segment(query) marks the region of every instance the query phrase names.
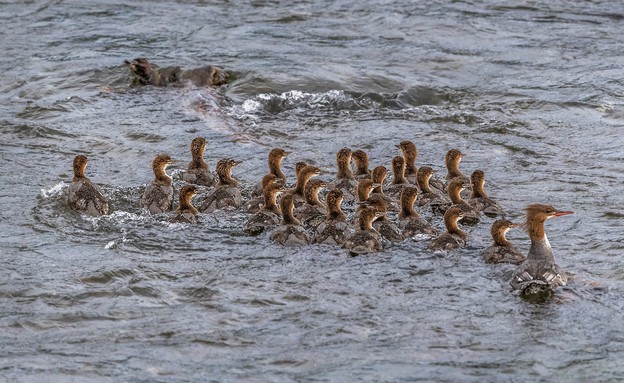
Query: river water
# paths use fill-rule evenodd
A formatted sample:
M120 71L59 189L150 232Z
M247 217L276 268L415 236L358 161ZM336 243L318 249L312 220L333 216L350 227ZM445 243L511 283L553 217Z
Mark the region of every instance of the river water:
M620 1L514 1L305 1L293 3L276 1L62 1L1 2L0 185L0 381L13 382L501 382L620 382L624 377L623 268L624 94L624 12ZM214 169L217 159L228 156L245 161L233 171L245 190L250 190L266 171L266 153L277 145L294 152L283 163L292 180L294 163L302 160L319 165L331 181L336 151L344 146L367 150L373 165L388 165L402 139L412 139L419 149L419 162L443 170L443 153L455 146L465 152L462 170L484 169L487 191L519 222L528 203L548 203L576 214L547 222L546 228L559 265L574 276L570 284L544 305L525 301L510 291L508 282L513 266L483 264L480 252L489 245L490 218L470 229L467 248L446 254L429 253L426 241L408 240L375 255L351 258L340 248L312 245L298 249L279 247L266 236L244 236L245 212L220 212L203 216L200 225L169 224L163 217L146 217L137 206L141 189L151 178L150 160L160 152L186 162L189 143L196 135L208 138L206 158ZM229 71L233 82L218 89L133 87L124 60L143 56L162 66L178 65L188 69L212 63ZM74 155L88 155L87 175L104 189L112 214L95 219L69 212L65 200ZM530 245L526 234L517 229L508 236L525 253Z

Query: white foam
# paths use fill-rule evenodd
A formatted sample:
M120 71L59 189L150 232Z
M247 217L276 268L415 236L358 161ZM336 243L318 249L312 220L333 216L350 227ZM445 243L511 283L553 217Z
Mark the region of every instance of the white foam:
M51 188L46 190L47 189L41 189L41 196L45 198L49 198L53 196L60 195L65 187L66 187L66 183L62 182L60 182Z

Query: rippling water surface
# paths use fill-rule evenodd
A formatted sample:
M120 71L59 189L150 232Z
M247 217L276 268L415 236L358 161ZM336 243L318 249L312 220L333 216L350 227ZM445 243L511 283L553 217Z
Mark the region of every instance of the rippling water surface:
M622 78L624 13L619 2L412 1L330 2L314 0L293 4L275 1L43 2L1 2L0 115L0 242L0 381L43 382L306 381L567 382L572 381L619 382L624 378L623 255L624 85ZM419 162L442 170L444 153L453 146L464 150L463 170L485 169L488 190L517 221L527 203L550 203L576 214L546 224L558 263L575 279L548 304L526 303L508 289L512 267L483 265L480 252L489 245L490 218L470 229L467 248L447 254L429 253L426 241L408 240L373 256L350 258L339 248L316 246L293 249L272 245L267 236L247 237L240 229L248 217L245 212L205 214L197 227L170 223L163 217L147 217L136 205L143 186L150 180L153 155L164 152L183 162L188 160L188 144L196 135L208 138L207 158L213 168L218 158L231 156L245 161L233 172L248 193L266 171L266 153L278 145L294 152L283 164L292 179L294 163L301 160L319 165L331 181L336 150L344 146L367 150L373 165L388 165L402 139L414 140L419 149ZM133 87L123 60L142 56L162 66L177 65L188 68L211 64L228 69L234 81L218 89ZM65 203L73 157L80 152L89 156L88 176L101 185L112 206L110 216L89 219L69 211ZM523 252L529 250L527 236L518 230L508 235Z

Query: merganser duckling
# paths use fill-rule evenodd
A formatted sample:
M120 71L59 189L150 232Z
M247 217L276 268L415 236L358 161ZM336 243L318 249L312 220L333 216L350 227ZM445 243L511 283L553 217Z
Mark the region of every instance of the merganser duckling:
M295 203L299 206L304 202L305 196L305 188L309 180L316 176L321 175L321 171L317 166L305 165L297 174L297 181L294 189L290 190L289 194L293 195Z
M459 149L453 148L448 151L445 157L445 163L447 171L446 180L450 181L458 177L462 178L466 182L468 182L468 178L459 170L459 165L464 155Z
M562 211L558 210L552 206L543 204L531 204L526 209L526 220L524 226L528 233L531 240L531 245L526 259L514 272L510 283L513 289L520 290L523 296L530 297L540 297L544 295L549 296L555 287L566 285L568 277L559 267L555 262L553 252L544 230L544 222L550 218L573 214L571 211Z
M282 217L281 226L275 229L271 235L272 240L285 246L301 246L309 243L309 238L304 228L300 225L300 221L293 216L294 204L293 195L287 194L280 199L280 208L282 212Z
M409 181L404 177L405 169L405 159L401 156L395 156L392 160L392 166L393 178L390 185L386 189L388 195L394 199L398 199L402 190L405 186L409 185Z
M354 176L356 180L360 180L366 178L371 178L371 172L369 169L369 160L368 156L364 151L360 150L356 150L352 152L352 159L355 165L355 169Z
M431 236L437 235L437 231L431 224L421 217L419 213L413 208L418 195L418 188L411 186L407 186L401 191L400 201L401 209L399 213L399 227L402 228L404 237L411 237L419 234L423 234Z
M378 185L374 183L371 179L363 179L358 182L356 190L357 198L357 203L358 205L355 212L354 220L358 220L359 214L366 206L364 205L370 196L374 188L378 186Z
M405 238L401 231L387 216L387 207L383 198L379 195L371 195L366 202L365 205L382 214L374 220L373 227L380 233L382 237L392 242L402 242Z
M312 179L307 182L304 193L305 195L305 202L298 211L298 215L303 224L308 227L315 229L322 221L327 213L325 206L319 199L318 193L327 186L324 181L316 179Z
M175 216L171 220L171 222L178 223L185 223L196 224L197 220L198 210L192 205L191 201L192 197L197 194L197 188L192 185L185 185L180 189L179 194L179 206L175 212Z
M145 208L152 214L159 214L171 209L173 197L173 192L172 179L166 172L166 167L173 163L173 162L170 156L166 155L159 155L152 161L152 167L155 179L145 189L140 201L141 207Z
M238 187L238 182L231 176L231 171L233 167L241 163L242 162L228 158L218 160L216 170L218 181L216 188L206 199L202 204L199 211L206 212L211 212L217 209L238 209L241 205L241 193Z
M526 259L513 245L506 237L506 233L512 228L519 226L508 220L496 220L491 227L491 234L494 241L494 244L486 249L483 254L483 257L486 263L510 263L518 265Z
M314 243L337 245L342 245L351 233L346 222L346 216L341 209L341 203L343 199L343 193L338 189L332 189L327 193L326 200L327 214L324 221L322 221L316 229L313 240Z
M284 192L283 181L272 175L274 180L266 185L263 192L263 205L247 222L245 226L245 232L251 235L257 235L263 232L267 228L277 226L280 222L281 210L276 201L278 195Z
M417 150L415 144L411 141L405 140L399 143L396 147L400 149L405 162L405 166L404 175L410 183L415 184L416 182L417 171L418 169L416 166Z
M278 178L286 181L286 178L281 168L281 164L283 159L291 153L281 148L273 148L269 153L268 158L268 162L269 174L274 174Z
M350 254L353 256L381 251L383 249L381 236L373 227L373 221L377 218L381 217L384 214L371 208L366 208L361 211L356 232L345 241L342 245L343 248L348 249Z
M254 191L252 197L246 205L246 210L251 213L255 213L259 211L262 207L265 200L264 195L264 191L268 185L274 183L278 183L283 186L284 184L283 180L279 179L273 174L268 173L262 179L260 184L262 189L259 195Z
M202 137L198 137L193 139L190 146L192 160L188 164L187 171L183 176L183 180L189 183L211 187L216 184L216 177L209 171L209 166L205 161L203 157L204 155L206 143L206 139Z
M377 166L372 170L371 178L376 186L373 189L371 194L376 195L380 195L384 198L388 211L399 211L399 207L396 201L392 198L384 194L383 185L387 175L387 169L383 166Z
M505 214L499 204L488 196L484 189L485 176L483 170L474 170L470 177L471 190L472 190L471 196L467 203L477 210L483 212L486 216L491 217L502 216Z
M83 155L77 155L73 161L73 178L68 190L68 204L70 208L87 214L91 216L107 215L108 211L108 204L106 199L98 186L92 183L89 178L85 176L85 171L88 161L87 157Z
M303 161L298 161L300 162L296 162L295 167L295 177L297 177L301 170L307 166L309 165L307 163Z
M430 206L433 212L443 214L451 205L450 199L445 195L431 188L430 183L431 178L435 172L430 166L423 166L418 169L417 176L417 183L421 192L418 197L417 204L419 207Z
M466 202L461 196L461 191L465 189L466 185L461 177L456 177L449 183L448 188L448 193L450 198L453 205L458 207L464 212L462 220L461 218L461 223L467 225L473 225L477 224L480 220L480 215L479 211L475 209Z
M456 249L465 246L467 236L465 232L460 229L457 224L458 222L464 215L463 211L457 206L450 207L444 215L444 223L447 231L433 240L429 245L429 249L435 251Z
M338 170L336 174L336 181L329 187L334 188L341 189L347 201L352 201L354 198L353 192L357 184L353 173L350 166L351 163L352 153L351 149L344 147L337 152L336 157L336 161Z

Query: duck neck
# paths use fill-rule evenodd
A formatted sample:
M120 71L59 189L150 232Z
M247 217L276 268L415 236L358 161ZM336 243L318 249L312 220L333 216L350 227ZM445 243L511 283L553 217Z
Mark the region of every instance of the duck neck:
M73 181L75 182L87 180L89 179L85 176L86 163L83 164L79 166L74 166L74 172Z
M191 201L192 195L188 195L184 196L180 196L179 201L179 210L182 211L189 212L194 215L198 215L198 210L192 205Z
M409 176L416 175L417 171L417 168L415 164L416 160L416 153L414 153L407 151L409 152L404 152L403 155L405 162L405 175Z
M357 176L364 175L368 175L370 174L370 170L368 168L368 163L369 162L360 160L356 162L356 166L355 175Z
M231 167L227 167L222 171L217 173L217 175L219 179L219 186L226 187L235 187L239 184L238 183L231 175Z
M432 191L430 187L429 181L431 177L430 173L429 175L418 177L417 183L422 193L431 193Z
M358 225L359 230L364 231L372 231L373 229L373 218L362 214L359 218L359 227Z
M481 180L477 182L472 184L472 189L471 198L488 198L488 196L484 189L484 180Z
M328 207L328 213L327 215L329 219L335 220L346 221L346 215L343 213L339 204L329 204Z
M463 203L464 202L461 196L461 192L462 188L460 187L451 187L449 186L448 192L452 203L458 205Z
M530 259L544 261L555 262L551 246L544 231L544 220L533 220L531 221L527 221L525 225L531 240L531 246L526 260Z
M401 201L401 210L399 213L399 218L404 219L406 218L419 217L419 213L414 210L413 206L417 196L413 196L408 198Z
M511 242L506 238L506 233L508 229L504 230L501 230L496 233L493 237L494 241L494 244L497 246L511 247L513 246Z
M319 199L318 194L320 190L321 189L314 187L316 188L306 188L305 199L306 203L313 206L320 206L322 207L323 205Z
M279 179L284 179L285 181L285 176L281 168L281 164L283 157L271 157L268 161L269 172L274 175Z
M314 173L303 170L298 173L296 186L293 192L293 194L297 195L301 197L305 197L305 188L308 182L314 175Z
M340 160L337 161L337 165L338 169L336 176L337 179L354 179L353 171L351 170L350 165L350 157Z
M357 194L359 203L360 202L365 202L369 197L371 193L372 189L371 187L367 185L368 186L359 186L357 189Z
M458 224L456 223L460 220L459 219L458 217L451 217L451 219L447 220L445 220L445 225L448 233L456 235L465 240L467 236L465 232L459 228Z
M392 184L396 185L397 184L404 184L408 183L407 179L405 177L405 165L403 162L401 165L397 165L393 166L393 177Z
M447 177L445 177L449 180L452 179L456 177L461 177L465 178L465 175L459 170L459 166L460 160L458 159L453 159L455 160L450 160L446 162L447 170Z
M205 148L203 147L199 147L195 148L191 151L192 159L189 167L196 169L208 169L209 167L207 163L205 162L203 157L204 155Z
M155 182L159 184L166 185L172 185L172 179L166 172L166 165L160 165L162 166L157 166L153 168L153 170L155 177Z
M267 211L272 212L276 214L280 214L280 209L276 202L277 193L275 189L273 189L267 188L263 193L264 204L263 209Z
M294 207L292 203L288 205L290 206L282 206L282 224L285 225L299 225L300 221L296 218L294 217L293 213Z

